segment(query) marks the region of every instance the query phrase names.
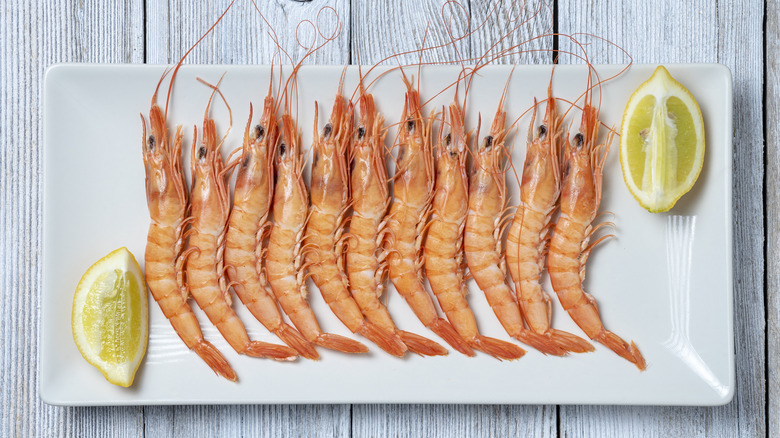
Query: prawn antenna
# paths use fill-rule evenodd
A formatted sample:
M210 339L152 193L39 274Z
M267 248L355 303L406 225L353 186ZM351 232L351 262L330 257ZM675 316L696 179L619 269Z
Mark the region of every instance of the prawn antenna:
M164 114L164 119L167 120L167 113L173 84L178 71L185 59L196 46L212 31L228 12L234 4L235 0L232 0L227 7L215 22L185 53L179 61L173 71L170 81L166 99L166 104Z

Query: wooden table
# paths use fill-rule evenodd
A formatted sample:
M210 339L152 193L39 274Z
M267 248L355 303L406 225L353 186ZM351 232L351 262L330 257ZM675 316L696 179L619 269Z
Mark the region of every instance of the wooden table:
M609 0L556 0L543 9L533 28L513 35L499 46L507 47L548 30L563 33L589 32L620 44L638 63L721 62L732 70L734 82L734 277L737 386L733 402L723 407L496 406L384 405L132 407L66 408L48 406L39 399L37 369L41 283L41 86L45 67L57 62L174 64L185 50L217 17L227 1L93 0L5 0L0 8L0 192L0 280L3 296L0 300L0 436L23 436L142 436L498 436L749 436L780 435L780 372L780 236L775 225L780 218L780 157L776 145L778 138L778 24L779 2L698 0L657 2ZM337 64L372 63L391 53L421 47L426 22L431 21L427 44L449 40L440 19L443 0L335 0L329 3L339 14L343 28L335 42L316 53L311 62ZM251 3L239 0L215 31L190 57L190 63L269 63L273 45ZM280 0L260 5L285 47L294 47L294 25L304 18L313 19L325 2L302 3ZM461 56L481 55L509 25L503 11L472 37L458 44ZM483 2L465 0L458 14L480 24L490 9ZM552 63L550 50L506 58L501 62ZM594 61L605 63L626 61L620 49L602 46ZM532 42L538 49L571 48L567 38L548 37ZM451 47L426 54L424 60L454 59L456 52ZM452 25L456 34L466 27L462 19ZM561 55L560 63L572 62L571 56ZM404 62L417 61L417 55L409 55Z

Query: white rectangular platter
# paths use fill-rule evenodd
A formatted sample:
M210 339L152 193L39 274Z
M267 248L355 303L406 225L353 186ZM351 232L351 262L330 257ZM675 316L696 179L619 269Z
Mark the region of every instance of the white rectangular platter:
M224 353L240 378L236 384L218 377L178 339L155 302L150 299L150 338L146 358L131 389L115 387L81 357L71 337L70 320L73 293L82 273L96 260L118 247L126 246L142 264L149 218L146 204L141 150L143 141L139 113L148 114L152 93L165 67L134 65L56 65L47 70L44 89L44 171L42 328L39 391L44 402L61 405L111 405L249 403L503 403L713 405L729 403L734 393L732 238L732 88L730 71L721 65L670 65L667 69L697 97L705 120L707 148L703 170L696 185L669 213L649 214L636 203L624 184L618 160L618 138L614 143L606 165L602 211L612 211L616 237L599 246L590 257L585 289L597 299L605 326L625 339L636 341L648 363L643 373L598 343L594 353L549 358L531 349L520 361L502 362L481 353L471 359L452 350L447 357L393 357L372 346L370 355L346 355L320 349L321 360L284 363L238 356L197 308L206 337ZM228 151L239 145L252 101L257 111L268 88L270 68L262 66L185 66L179 72L170 101L169 126L184 124L186 150L192 142L193 125L200 125L211 90L195 80L197 76L214 83L225 73L220 88L233 110L233 125L224 148ZM475 129L481 112L483 137L508 77L512 74L505 108L511 122L545 96L553 67L544 66L489 66L478 72L467 101L467 127ZM342 66L304 66L298 76L297 113L305 149L311 144L315 101L319 103L321 129L331 108ZM632 65L625 74L605 84L593 100L601 99L601 119L609 126L619 126L627 100L635 88L650 76L655 66ZM405 88L397 70L378 80L371 90L388 124L399 121ZM552 84L555 96L574 101L586 89L586 66L556 66ZM482 334L509 340L476 285L469 281L469 298ZM385 299L398 327L441 341L418 321L402 298L390 286ZM422 99L429 99L458 77L459 66L424 67L419 76ZM333 315L314 287L310 285L310 302L324 330L351 336ZM515 166L522 166L530 113L526 113L509 139ZM254 339L277 342L236 299L234 306ZM554 295L553 326L584 336L559 305ZM211 112L222 134L229 128L229 116L222 101L215 101ZM452 102L453 89L447 90L426 106L427 112ZM347 69L345 88L350 96L358 81L357 67ZM621 66L596 66L599 77L606 78L621 70ZM580 111L569 111L565 125L578 128ZM684 239L675 238L673 220L686 224ZM506 177L513 196L518 186L511 171ZM391 128L386 142L390 146L395 133ZM416 67L405 72L418 78Z

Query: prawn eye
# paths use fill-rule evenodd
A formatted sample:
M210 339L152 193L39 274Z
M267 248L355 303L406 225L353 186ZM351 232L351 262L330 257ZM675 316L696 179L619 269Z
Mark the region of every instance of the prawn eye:
M577 147L581 147L584 141L584 137L581 133L577 133L574 138L576 148Z
M362 126L361 125L358 129L358 139L363 139L363 138L365 135L366 131L364 127Z
M201 146L198 151L198 158L201 159L205 158L207 154L207 150L205 147Z
M281 143L280 146L279 151L280 149L280 157L282 157L285 155L286 149L286 145L285 143Z
M154 136L152 135L150 135L148 139L148 148L150 151L154 150L155 142Z
M259 124L255 126L255 136L257 140L262 140L264 135L264 127Z
M328 124L326 124L323 130L323 137L327 139L330 135L332 131L332 126L329 122Z
M414 130L415 126L415 121L411 118L407 120L407 131L409 131L410 132Z
M491 148L492 144L494 139L492 135L488 135L485 139L485 149L487 150Z
M544 138L547 132L547 127L544 125L540 125L538 129L538 135L540 138Z
M451 145L451 133L448 133L446 137L445 138L445 142L447 146Z

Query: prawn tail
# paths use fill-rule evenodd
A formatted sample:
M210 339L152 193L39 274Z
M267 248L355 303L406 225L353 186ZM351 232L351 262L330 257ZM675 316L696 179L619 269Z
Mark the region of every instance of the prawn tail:
M359 353L367 353L369 350L364 344L346 337L329 333L321 333L313 342L313 343L322 347L346 353L356 354Z
M448 350L443 347L439 344L429 339L413 333L405 331L398 331L397 333L408 348L411 351L422 356L443 356L448 354Z
M546 355L561 356L565 356L568 352L568 350L551 338L542 334L536 333L530 330L522 330L515 338L522 343L531 347Z
M296 350L299 355L307 359L318 360L319 356L314 346L310 343L294 328L288 324L282 323L278 329L273 333L277 336L286 344Z
M298 355L296 351L289 347L280 345L257 341L251 341L243 353L250 357L267 358L283 361L291 361L296 359Z
M363 325L358 329L357 333L366 338L390 354L401 358L407 351L407 347L398 335L393 332L388 331L366 320Z
M601 343L617 354L635 365L639 370L644 371L646 368L646 362L636 345L632 341L630 345L617 335L604 329L598 336L592 339Z
M473 357L475 354L473 350L465 340L461 337L450 323L442 318L439 317L430 324L429 328L451 346L460 352L468 356Z
M494 338L478 335L472 343L471 346L476 349L484 352L500 360L513 360L518 359L525 355L526 351L514 344Z
M234 382L237 381L237 375L227 360L219 350L212 344L204 339L202 339L193 347L193 351L202 359L206 362L206 363L216 374Z
M549 333L550 339L559 346L567 351L575 353L583 353L595 351L593 345L584 339L570 333L563 331L550 328Z

